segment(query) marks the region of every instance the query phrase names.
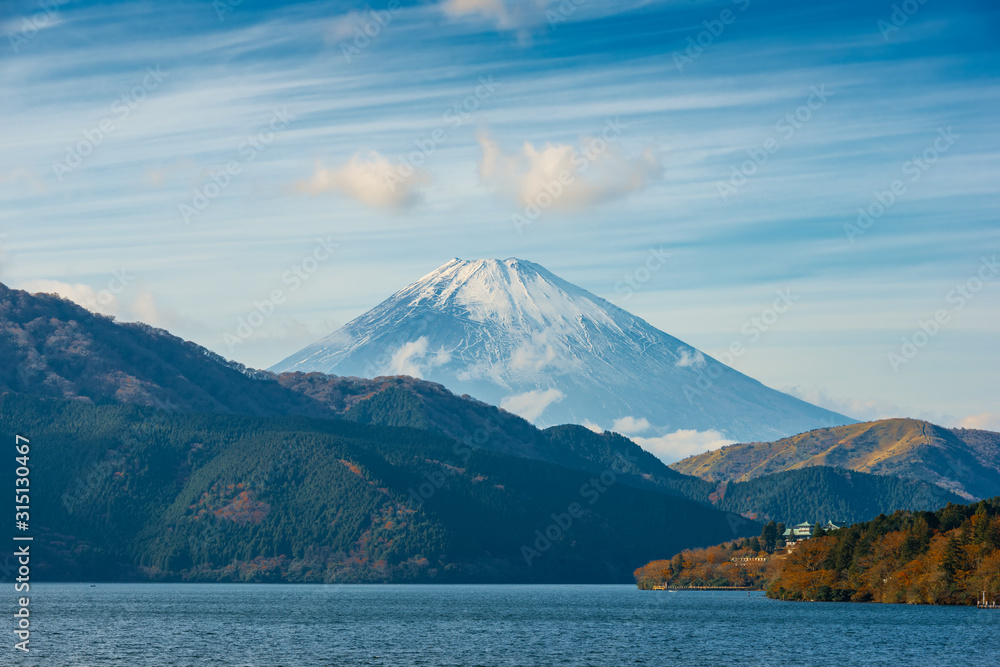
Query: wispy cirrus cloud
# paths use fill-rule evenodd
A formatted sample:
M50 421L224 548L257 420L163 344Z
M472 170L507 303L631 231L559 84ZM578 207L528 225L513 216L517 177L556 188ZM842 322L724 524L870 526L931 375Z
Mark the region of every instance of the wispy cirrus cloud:
M330 317L346 322L450 256L527 256L605 298L634 262L635 249L671 242L671 276L630 299L629 310L713 355L744 339L738 328L759 296L793 278L804 294L801 308L738 360L739 370L778 388L816 381L845 397L864 385L867 397L962 416L995 412L983 367L1000 364L995 318L1000 292L984 290L909 371L906 381L881 373L886 349L934 307L985 248L998 248L996 166L1000 151L994 5L959 2L920 11L886 41L876 26L888 7L835 1L801 6L755 2L681 74L672 61L725 5L642 0L547 4L546 11L575 5L552 26L534 2L405 3L361 57L347 64L339 47L373 17L347 2L241 4L220 23L209 3L168 4L74 0L58 7L64 21L41 32L14 57L0 59L5 85L0 96L11 132L0 158L4 282L98 275L108 266L141 263L158 299L209 325L211 333L177 331L212 347L249 302L298 259L301 244L329 231L332 220L353 246L329 280L310 282L286 314L311 327ZM622 159L634 161L648 146L663 168L655 180L641 168L638 188L612 173L552 206L573 215L574 235L557 225L535 225L528 236L495 233L510 209L498 210L491 189L513 204L543 193L537 186L567 154L581 154L606 118L619 114L629 124L617 145ZM249 164L203 216L204 224L183 231L174 227L177 202L239 155L239 145L284 104L298 120ZM948 124L962 137L854 247L844 247L842 227L879 192ZM340 171L360 148L371 147L392 164L441 126L449 137L421 166L432 181L393 194ZM140 81L144 67L160 65L170 77L61 184L50 167L111 113L109 106ZM479 77L492 74L504 87L455 129L441 115L468 96ZM782 144L728 202L720 201L715 187L777 135ZM781 134L814 85L832 91L829 103L788 137ZM242 348L239 361L264 367L300 347L292 341ZM317 155L342 189L319 189L323 196L299 196L285 184L311 180ZM484 154L476 133L487 127L498 150L495 177L482 181L475 171ZM23 0L7 17L32 16L38 2ZM544 347L521 358L528 368L549 358ZM879 411L861 405L839 410L860 418ZM531 22L528 40L511 49L511 37ZM191 170L169 171L167 166L189 159ZM38 188L18 171L37 175Z

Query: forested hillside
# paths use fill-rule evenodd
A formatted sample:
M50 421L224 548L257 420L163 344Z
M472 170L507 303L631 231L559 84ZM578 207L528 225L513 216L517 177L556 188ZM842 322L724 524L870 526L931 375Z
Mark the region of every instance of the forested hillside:
M433 431L450 437L469 447L545 461L597 473L614 464L627 473L629 483L707 501L713 485L671 470L653 455L621 435L608 432L599 434L581 426L565 425L539 430L521 417L466 396L458 397L440 385L408 377L379 377L371 380L330 376L319 373L285 373L276 378L283 386L305 394L347 419L362 423L389 426L405 426Z
M786 600L849 601L925 604L974 604L984 592L988 601L1000 601L1000 496L970 505L949 504L935 512L897 512L826 533L820 533L787 551L777 536L783 526L766 525L760 536L701 549L686 550L670 558L651 561L633 573L639 588L707 586L741 586L766 590L769 597Z
M807 541L789 555L779 573L768 585L768 596L790 600L839 600L944 604L974 604L983 590L991 601L1000 598L1000 497L970 505L949 505L935 512L898 512L833 532L829 535Z
M711 481L745 481L771 473L814 466L832 466L851 470L928 481L970 500L1000 495L1000 433L967 429L949 429L916 419L887 419L871 422L819 429L771 442L757 442L732 445L684 459L671 465L674 470Z
M868 474L824 466L817 466L771 474L746 481L721 485L719 493L722 497L714 504L721 509L754 517L759 520L773 520L792 525L803 521L828 520L844 523L858 522L898 510L931 510L947 504L964 502L962 498L928 482L889 476Z
M0 398L0 433L12 443L16 432L31 439L32 525L44 556L37 560L39 577L65 579L233 581L627 581L632 570L653 555L759 532L759 525L696 502L621 483L613 466L595 475L544 462L468 448L451 439L416 429L373 426L338 420L179 414L132 406L100 406L7 394Z
M9 392L56 398L75 399L95 404L120 403L151 406L179 412L209 412L266 415L294 414L319 417L331 415L331 411L312 398L279 385L269 373L249 369L162 330L139 323L117 323L110 317L94 314L66 299L50 294L31 294L0 285L0 393Z
M335 377L317 373L284 373L277 378L285 386L305 393L349 419L371 424L416 427L448 435L468 446L547 461L597 474L612 464L622 473L620 481L642 488L650 488L712 504L722 509L755 518L796 523L806 518L821 516L846 521L859 521L899 509L933 509L950 502L960 502L962 498L926 482L860 473L827 467L781 472L745 482L720 484L678 473L630 440L614 432L597 433L578 425L563 425L540 430L518 416L468 397L457 397L440 385L404 377L377 378L373 380Z

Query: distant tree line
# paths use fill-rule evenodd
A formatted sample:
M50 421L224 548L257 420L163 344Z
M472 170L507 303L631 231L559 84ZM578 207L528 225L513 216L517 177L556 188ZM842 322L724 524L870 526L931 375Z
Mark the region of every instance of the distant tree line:
M936 511L897 512L826 533L818 523L812 538L795 546L789 553L782 553L779 539L771 540L782 526L768 523L760 536L702 549L682 551L669 560L654 560L635 571L638 587L647 589L657 586L745 586L766 590L769 597L786 600L857 601L928 604L973 604L984 591L988 600L1000 600L1000 497L965 505L950 504Z

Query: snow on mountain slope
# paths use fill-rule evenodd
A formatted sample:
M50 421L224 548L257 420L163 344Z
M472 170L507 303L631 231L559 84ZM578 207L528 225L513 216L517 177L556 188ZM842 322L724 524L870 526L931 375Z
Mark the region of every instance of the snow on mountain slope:
M311 371L367 377L402 374L424 378L518 413L542 427L566 422L595 425L629 434L653 448L678 431L714 432L713 438L743 441L780 438L818 427L846 424L854 421L771 389L721 363L612 304L526 260L453 260L393 296L332 334L275 365L270 371Z

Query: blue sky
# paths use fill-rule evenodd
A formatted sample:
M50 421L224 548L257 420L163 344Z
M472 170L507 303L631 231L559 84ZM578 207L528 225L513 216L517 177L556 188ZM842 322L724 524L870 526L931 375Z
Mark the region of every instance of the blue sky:
M716 357L739 341L747 350L730 365L768 384L861 419L897 415L1000 429L996 372L1000 365L1000 275L990 262L1000 249L999 12L990 2L858 3L476 0L413 3L117 2L7 2L1 15L0 100L6 121L0 154L0 280L13 287L61 293L124 320L145 320L251 366L267 367L372 307L393 292L455 257L519 257L536 262ZM269 315L237 344L231 338L257 303ZM777 290L794 295L793 306L770 322ZM656 271L645 269L650 253L670 256ZM554 197L561 171L571 179Z

